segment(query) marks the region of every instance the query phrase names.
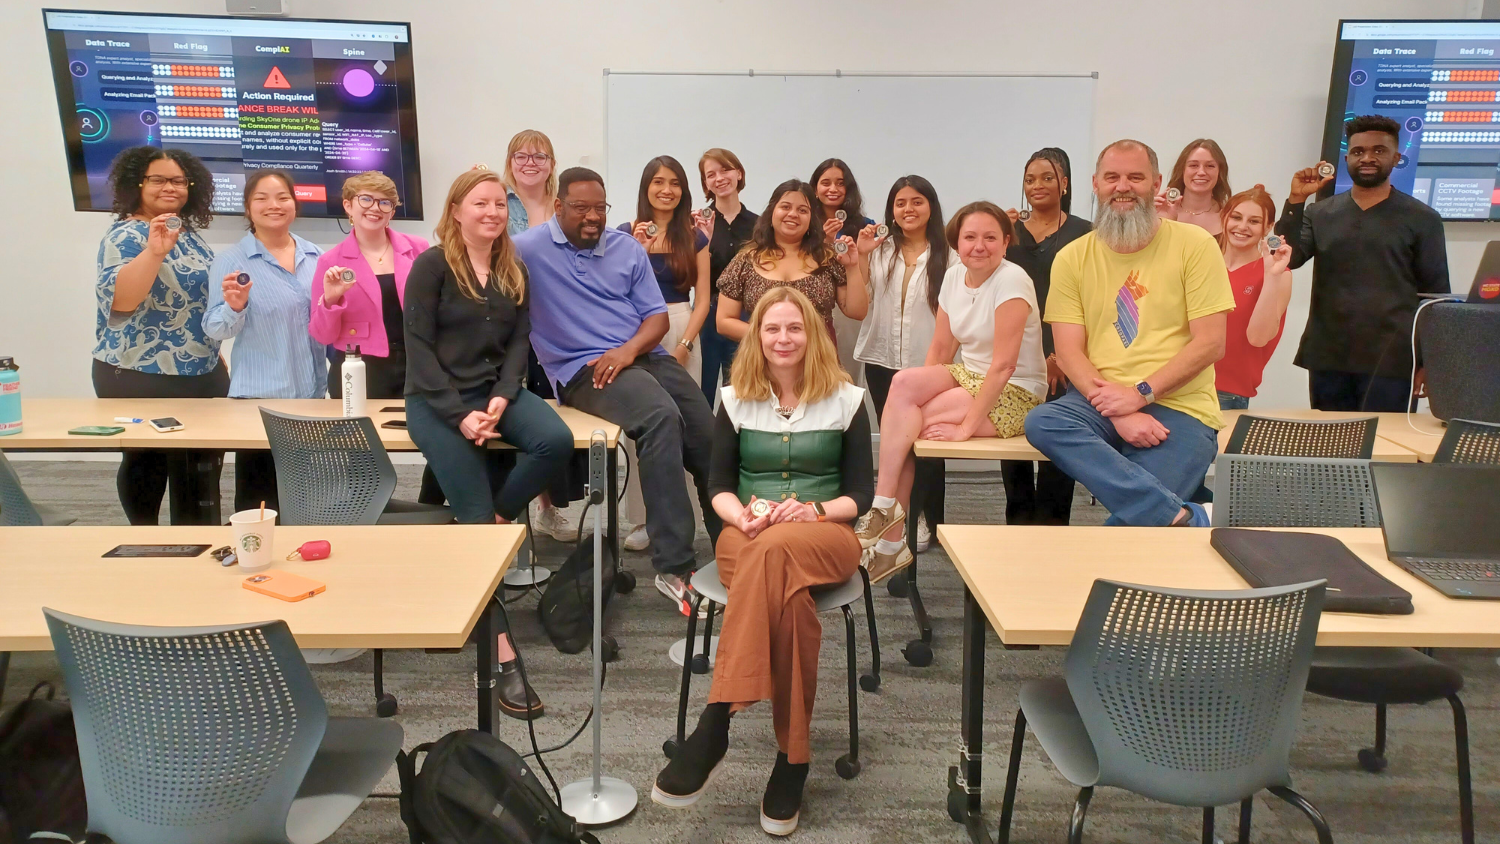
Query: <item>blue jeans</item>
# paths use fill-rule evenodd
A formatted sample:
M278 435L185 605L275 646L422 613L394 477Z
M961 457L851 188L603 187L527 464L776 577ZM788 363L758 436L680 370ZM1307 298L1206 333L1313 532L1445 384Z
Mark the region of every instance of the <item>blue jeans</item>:
M735 354L738 348L738 343L719 334L716 329L717 295L711 307L707 318L700 332L698 342L701 349L702 364L700 381L702 390L711 410L714 407L719 388L722 383L720 373L722 366L723 376L726 380Z
M1025 419L1026 439L1067 474L1083 484L1111 513L1106 525L1166 526L1178 516L1184 503L1201 484L1218 450L1216 431L1189 415L1154 403L1142 409L1169 429L1169 436L1156 447L1139 448L1122 441L1111 421L1102 415L1075 389L1070 389L1065 396L1034 408Z
M1249 408L1250 398L1222 391L1216 391L1219 404L1220 410L1244 410Z
M509 458L506 451L477 446L465 438L458 428L438 415L420 394L405 396L408 431L435 474L459 524L492 524L496 515L515 522L525 510L530 500L548 486L570 459L574 446L572 433L553 408L542 399L523 388L507 406L496 427L502 441L516 448L514 467L507 474L505 467ZM476 410L485 410L490 395L487 386L459 392L466 406Z

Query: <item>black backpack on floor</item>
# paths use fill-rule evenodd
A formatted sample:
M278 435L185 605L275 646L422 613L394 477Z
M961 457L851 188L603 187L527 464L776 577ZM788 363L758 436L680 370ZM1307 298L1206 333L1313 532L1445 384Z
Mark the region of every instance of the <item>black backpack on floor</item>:
M87 816L87 807L76 734L71 708L66 701L55 700L52 684L41 682L34 687L28 697L13 707L0 721L0 844L25 841L35 832L59 833L75 840L84 838Z
M580 830L572 817L564 813L522 758L510 747L485 731L465 730L450 733L434 743L420 744L409 753L398 754L397 765L401 788L400 809L413 844L599 844L594 836ZM427 753L420 772L416 771L416 755Z
M581 526L578 543L565 561L548 580L537 608L540 620L550 640L559 651L566 654L577 654L591 646L594 626L593 607L594 563L592 534L585 535ZM606 609L615 590L616 561L609 542L604 540L602 559L603 604ZM591 503L584 507L580 520L580 526L584 524Z

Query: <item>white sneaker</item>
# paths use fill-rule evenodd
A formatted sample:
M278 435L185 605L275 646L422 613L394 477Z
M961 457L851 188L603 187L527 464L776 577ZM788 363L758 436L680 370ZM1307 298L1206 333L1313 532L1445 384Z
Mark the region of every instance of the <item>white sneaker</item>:
M544 507L539 505L535 516L532 521L532 529L538 533L547 535L557 541L567 543L576 542L579 538L579 530L558 507Z
M658 574L655 578L655 585L658 591L673 601L677 606L679 613L685 617L689 614L692 606L690 591L685 582L679 576L668 574ZM709 601L704 600L699 603L698 618L702 620L708 617Z
M650 541L647 533L646 526L643 524L637 526L627 534L623 541L623 545L626 550L637 552L647 550L650 546Z
M916 549L917 553L921 553L928 550L932 541L932 535L927 523L925 515L920 515L918 523Z
M363 648L322 648L320 649L301 649L305 662L309 664L331 664L349 661L366 653L367 649Z

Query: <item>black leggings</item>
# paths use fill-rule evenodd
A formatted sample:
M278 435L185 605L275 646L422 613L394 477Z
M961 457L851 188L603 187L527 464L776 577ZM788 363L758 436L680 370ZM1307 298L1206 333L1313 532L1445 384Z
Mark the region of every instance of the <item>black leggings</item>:
M117 491L127 519L133 525L157 525L162 499L171 480L169 511L171 524L207 525L220 523L219 483L223 462L223 451L189 450L124 449L117 477ZM95 359L92 365L92 378L96 395L101 398L214 398L228 396L229 378L226 367L218 366L211 373L195 376L162 375L121 368Z
M935 530L937 525L944 522L945 489L946 477L944 460L933 458L916 458L912 497L923 502L922 514L926 516L929 530ZM876 409L877 421L883 416L883 411L896 370L865 362L865 378Z

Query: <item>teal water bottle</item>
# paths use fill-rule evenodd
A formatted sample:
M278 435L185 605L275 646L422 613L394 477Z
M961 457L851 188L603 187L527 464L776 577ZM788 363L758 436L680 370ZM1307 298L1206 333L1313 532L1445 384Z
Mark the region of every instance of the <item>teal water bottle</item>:
M0 436L19 434L22 430L21 386L18 368L11 357L0 357Z

